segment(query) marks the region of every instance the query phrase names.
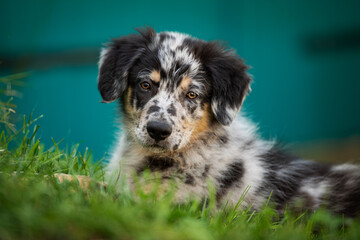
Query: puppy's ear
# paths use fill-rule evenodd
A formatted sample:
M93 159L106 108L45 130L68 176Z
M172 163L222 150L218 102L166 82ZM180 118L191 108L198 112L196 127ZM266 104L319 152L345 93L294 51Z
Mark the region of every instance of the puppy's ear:
M134 34L116 39L114 39L108 44L107 48L102 49L99 62L98 88L102 97L104 102L108 103L117 100L124 92L128 85L128 74L130 69L139 58L156 35L155 31L151 27L147 27L144 29L136 29L140 34Z
M226 50L223 44L216 42L207 42L203 52L203 61L211 77L212 85L211 107L216 119L223 125L229 125L233 120L237 114L242 104L245 97L250 90L251 77L246 72L249 68L237 55L233 50Z

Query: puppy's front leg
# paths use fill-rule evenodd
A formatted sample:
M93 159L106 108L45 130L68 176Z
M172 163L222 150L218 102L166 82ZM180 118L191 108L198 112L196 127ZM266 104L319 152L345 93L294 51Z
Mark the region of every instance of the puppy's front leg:
M106 188L106 184L102 182L98 182L93 179L90 177L82 175L72 175L60 173L57 173L53 175L56 178L62 183L66 181L71 182L78 182L79 186L83 189L88 190L93 183L94 183L101 188Z

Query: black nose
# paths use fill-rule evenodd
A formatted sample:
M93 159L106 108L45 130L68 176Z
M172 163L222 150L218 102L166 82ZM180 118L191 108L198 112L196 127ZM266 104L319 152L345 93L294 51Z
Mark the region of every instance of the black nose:
M147 125L147 129L149 136L157 141L158 141L166 139L171 133L172 131L172 127L167 122L163 121L150 121Z

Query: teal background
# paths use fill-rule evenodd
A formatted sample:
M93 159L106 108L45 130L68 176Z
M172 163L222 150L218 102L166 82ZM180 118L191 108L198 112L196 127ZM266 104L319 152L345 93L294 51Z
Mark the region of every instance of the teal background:
M108 151L115 138L115 133L119 124L115 119L117 104L101 104L96 82L98 54L99 48L111 38L135 32L133 28L148 25L159 31L167 30L184 32L206 40L224 39L252 66L250 73L254 75L253 91L245 102L244 109L253 120L259 123L261 133L268 138L277 138L286 142L298 142L325 139L340 139L360 134L360 1L263 0L245 1L222 0L190 1L142 1L24 0L9 0L0 2L0 61L1 75L18 72L30 71L30 76L26 79L27 87L21 89L23 97L17 100L19 113L39 115L43 114L44 118L40 120L42 141L52 145L51 137L68 145L80 142L94 151L95 158L99 159Z

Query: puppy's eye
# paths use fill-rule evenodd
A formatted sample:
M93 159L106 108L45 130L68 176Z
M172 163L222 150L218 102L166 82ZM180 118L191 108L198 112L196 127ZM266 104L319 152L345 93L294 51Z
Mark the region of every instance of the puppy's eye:
M142 82L140 85L143 89L148 90L152 87L151 86L150 83L146 82Z
M192 91L189 92L185 95L190 99L194 99L199 96L198 95L198 94Z

